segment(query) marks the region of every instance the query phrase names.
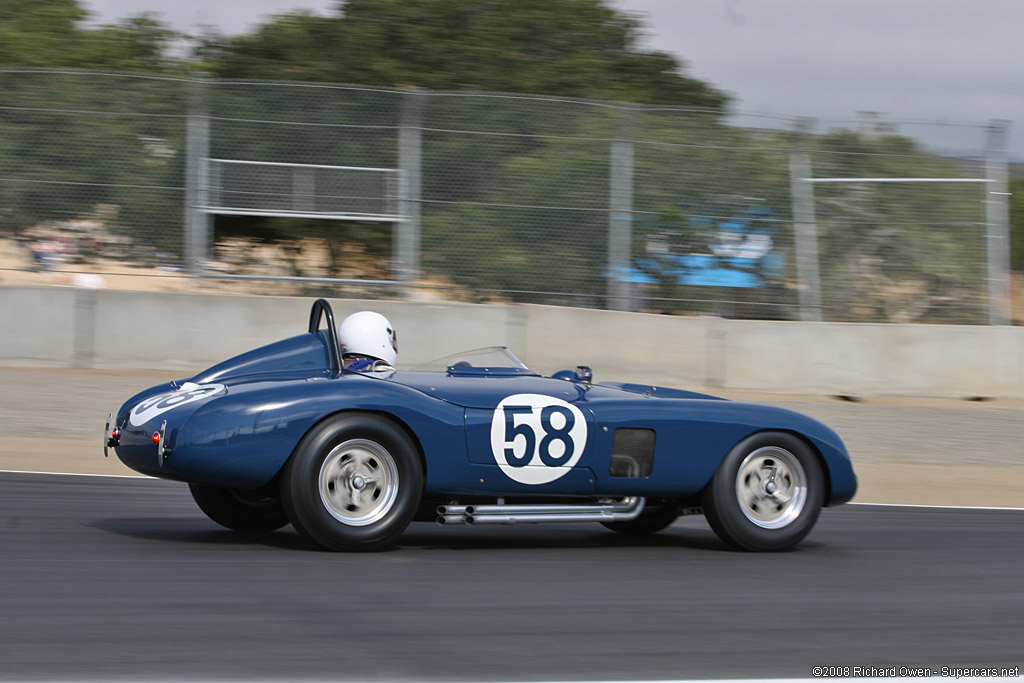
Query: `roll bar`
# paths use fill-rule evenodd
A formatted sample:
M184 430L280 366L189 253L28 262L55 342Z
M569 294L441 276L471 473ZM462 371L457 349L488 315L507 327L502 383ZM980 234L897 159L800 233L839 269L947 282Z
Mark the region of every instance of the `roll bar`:
M337 329L332 309L328 301L323 298L319 298L312 304L308 331L315 334L319 332L322 316L326 318L327 323L328 353L332 372L340 372L342 368L340 348L337 336Z

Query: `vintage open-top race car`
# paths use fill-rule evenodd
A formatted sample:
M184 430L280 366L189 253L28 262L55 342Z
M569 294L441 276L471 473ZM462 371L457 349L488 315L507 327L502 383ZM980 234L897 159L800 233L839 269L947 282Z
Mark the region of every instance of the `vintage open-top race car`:
M327 300L313 304L308 332L237 356L184 380L156 386L131 397L108 422L103 441L129 467L144 474L187 482L199 507L218 524L244 532L270 531L291 523L309 542L335 550L372 550L392 543L413 520L452 524L600 522L614 531L631 534L655 533L683 514L704 512L713 530L727 543L746 550L782 550L796 545L811 531L822 507L847 502L856 492L856 478L843 443L834 431L812 418L784 409L730 401L689 391L629 383L594 383L587 367L540 377L503 346L457 354L418 370L364 373L344 371L333 313Z

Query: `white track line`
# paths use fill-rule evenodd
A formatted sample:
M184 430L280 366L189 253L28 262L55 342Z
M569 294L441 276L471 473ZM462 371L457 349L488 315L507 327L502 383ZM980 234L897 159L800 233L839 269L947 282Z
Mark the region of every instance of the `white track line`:
M57 472L41 471L9 470L4 469L0 469L0 474L24 474L47 475L61 476L84 477L123 478L124 479L157 481L160 479L146 475L125 475L86 473Z
M1022 507L967 506L934 505L918 504L869 503L858 502L852 502L847 505L887 507L912 508L943 509L949 509L960 510L964 509L977 510L1016 511L1024 511Z
M912 504L868 503L850 502L845 505L883 507L965 510L1010 511L1024 511L1024 507L959 506ZM32 471L12 470L6 470L0 469L0 474L27 474L82 477L93 477L116 478L139 480L159 481L161 479L144 475L122 475L78 473ZM691 681L688 683L704 683L699 681ZM714 683L729 683L726 681L717 681ZM675 683L670 681L660 683ZM795 681L804 679L791 679ZM631 682L635 683L645 683L643 682Z

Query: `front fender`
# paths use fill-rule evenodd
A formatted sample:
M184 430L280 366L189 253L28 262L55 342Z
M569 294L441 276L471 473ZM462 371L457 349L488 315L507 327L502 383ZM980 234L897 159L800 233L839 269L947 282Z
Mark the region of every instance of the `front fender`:
M858 481L852 466L852 461L844 444L838 434L824 424L818 423L818 429L811 433L803 434L816 449L824 462L826 475L829 485L828 494L825 503L825 507L838 505L850 501L856 493L858 485Z
M825 500L825 506L834 506L848 501L855 495L857 488L857 481L848 452L840 436L830 427L814 418L788 409L754 404L732 403L730 405L754 418L747 421L755 426L743 438L762 431L787 431L807 441L819 455L823 466L823 471L828 487Z

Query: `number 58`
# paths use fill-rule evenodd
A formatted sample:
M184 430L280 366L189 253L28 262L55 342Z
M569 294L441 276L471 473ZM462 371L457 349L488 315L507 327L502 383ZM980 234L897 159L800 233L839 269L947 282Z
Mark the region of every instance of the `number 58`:
M550 405L540 408L540 431L536 426L535 421L527 418L517 423L517 416L534 416L535 407L527 405L504 405L505 427L505 444L504 453L506 462L512 467L524 467L538 456L542 464L548 467L562 467L573 457L576 445L570 433L575 424L576 418L572 410L563 405ZM515 446L517 437L523 437L522 455L517 456Z

